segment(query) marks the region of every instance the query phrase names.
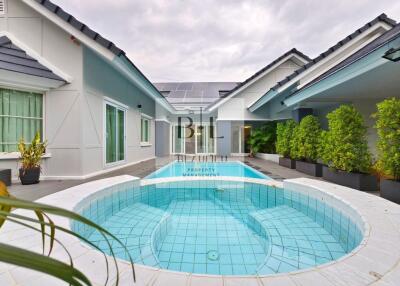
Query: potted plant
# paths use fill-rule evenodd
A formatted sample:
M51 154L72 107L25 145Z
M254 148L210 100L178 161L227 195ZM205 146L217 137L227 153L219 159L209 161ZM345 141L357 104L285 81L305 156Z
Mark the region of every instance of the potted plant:
M19 177L23 185L35 184L39 182L40 174L41 170L40 166L41 160L46 148L47 142L41 142L40 133L41 132L37 132L34 138L28 147L23 138L21 138L18 145L18 149L20 153L20 157L21 167L19 170Z
M303 118L298 126L294 129L293 136L291 143L291 157L296 160L296 170L317 177L322 177L322 165L317 162L318 158L318 148L320 139L321 129L320 124L318 118L312 115L308 115Z
M392 98L377 104L377 112L372 116L377 119L375 127L377 129L378 137L377 147L378 155L378 160L376 165L377 169L383 176L380 181L380 192L382 197L397 203L400 203L400 99Z
M283 156L279 158L279 165L287 167L293 169L296 167L296 161L291 158L290 157L291 142L292 138L293 132L297 124L294 120L290 119L285 122L277 123L277 136L276 147L277 153Z
M338 108L327 115L329 130L322 133L320 146L321 158L327 166L323 166L323 178L329 181L363 191L377 191L377 178L369 173L372 166L371 159L371 155L369 151L366 136L367 129L361 114L357 111L355 107L351 105L343 105Z
M253 157L258 153L275 154L276 150L275 144L276 144L276 122L270 122L265 124L259 128L252 131L247 142L250 147L250 156Z

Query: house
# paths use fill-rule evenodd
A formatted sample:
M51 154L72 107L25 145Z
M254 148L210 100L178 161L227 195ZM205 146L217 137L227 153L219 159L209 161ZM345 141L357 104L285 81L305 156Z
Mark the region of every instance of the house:
M396 58L390 61L390 56L395 54L400 46L400 25L386 16L382 14L330 48L315 59L278 83L247 109L251 112L267 112L271 118L292 117L299 121L303 117L308 114L314 114L319 118L323 127L327 128L326 114L343 104L353 104L363 116L368 129L368 141L371 149L374 153L377 136L373 127L374 121L371 116L376 110L376 104L384 99L392 97L400 97L400 84L398 80L400 72L400 65L394 62Z
M317 115L326 129L326 114L341 104L352 103L359 109L367 121L370 146L374 150L376 135L370 115L374 112L376 103L388 97L399 97L399 64L394 62L399 59L400 25L383 14L364 25L313 60L296 49L291 49L242 82L185 82L151 83L119 47L82 23L49 0L0 0L0 168L11 168L16 179L18 168L17 142L22 137L29 142L38 130L48 143L42 166L43 179L84 179L158 157L182 153L191 154L243 155L250 152L246 142L251 130L267 122L292 118L299 121L307 114Z
M375 148L376 133L373 127L373 120L370 115L376 110L376 103L388 97L400 97L398 76L400 69L400 65L390 61L386 55L400 53L399 25L384 14L381 14L315 58L311 59L297 50L293 49L284 54L243 82L237 85L219 99L210 104L206 109L202 109L203 119L209 117L213 118L215 123L216 153L220 155L242 155L249 152L246 140L252 129L265 122L292 118L299 122L306 115L313 114L319 118L323 127L327 128L326 114L342 104L354 104L364 117L368 128L368 139L372 152ZM185 138L174 144L190 144L192 140L197 144L198 139ZM186 105L192 114L196 113L188 101ZM176 141L176 132L170 132L173 138L172 142Z
M16 145L21 136L28 142L38 130L48 144L42 167L42 179L83 179L153 158L155 157L155 121L156 109L173 112L173 108L155 87L117 46L97 33L48 0L0 0L0 168L11 168L14 179L17 175L18 155Z
M215 153L219 155L242 155L249 152L246 140L252 129L272 119L267 115L261 112L251 113L247 107L263 96L266 90L270 89L279 78L284 78L310 61L308 57L296 49L291 49L270 63L241 83L169 83L155 83L156 87L165 95L167 100L178 110L173 114L169 114L168 119L171 124L171 153L200 154ZM199 98L201 103L199 106Z

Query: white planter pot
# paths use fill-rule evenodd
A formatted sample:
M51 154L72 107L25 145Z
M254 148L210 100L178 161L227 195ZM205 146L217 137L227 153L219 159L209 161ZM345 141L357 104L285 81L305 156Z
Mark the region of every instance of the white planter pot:
M273 154L261 153L257 153L256 156L258 158L270 161L277 163L279 163L279 159L280 155L278 154Z

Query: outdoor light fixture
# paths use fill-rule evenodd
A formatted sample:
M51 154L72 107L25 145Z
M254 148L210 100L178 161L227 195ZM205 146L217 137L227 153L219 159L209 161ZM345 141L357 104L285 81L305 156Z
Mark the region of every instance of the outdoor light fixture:
M383 56L383 58L387 59L394 62L400 61L400 47L398 48L392 48L387 51Z
M142 105L140 104L136 106L138 107L136 108L141 109L142 107Z

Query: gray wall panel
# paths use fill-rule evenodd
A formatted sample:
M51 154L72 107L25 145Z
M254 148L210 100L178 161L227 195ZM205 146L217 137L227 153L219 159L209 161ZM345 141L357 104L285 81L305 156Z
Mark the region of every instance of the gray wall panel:
M164 121L155 121L155 133L157 137L155 141L155 153L157 157L169 156L170 152L170 124Z
M228 155L228 157L231 153L231 121L217 121L217 137L218 135L217 142L217 154L223 156Z

